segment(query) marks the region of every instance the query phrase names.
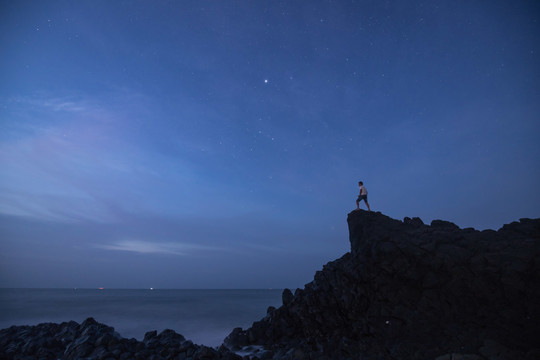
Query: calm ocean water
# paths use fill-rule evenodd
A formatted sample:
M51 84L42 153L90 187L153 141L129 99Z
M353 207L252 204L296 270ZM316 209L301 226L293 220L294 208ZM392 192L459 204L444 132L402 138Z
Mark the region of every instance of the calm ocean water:
M146 331L172 329L196 343L211 346L218 346L235 327L245 328L264 317L268 306L281 306L281 290L123 290L61 289L0 289L0 329L15 325L33 325L44 322L60 322L74 320L79 323L88 317L93 317L97 321L111 326L124 337L141 340Z

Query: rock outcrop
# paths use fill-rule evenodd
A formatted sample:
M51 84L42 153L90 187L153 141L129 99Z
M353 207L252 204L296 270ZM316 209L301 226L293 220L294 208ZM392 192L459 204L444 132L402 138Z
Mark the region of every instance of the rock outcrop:
M499 230L477 231L471 228L463 229L448 221L434 220L429 227L418 218L394 220L377 212L352 211L348 217L351 251L338 260L328 263L303 290L297 289L293 297L289 290L284 291L282 307L269 310L267 316L247 330L235 329L224 342L233 349L255 344L262 345L269 350L265 357L277 359L470 359L540 359L540 219L524 219L504 226Z
M171 330L147 333L143 341L123 338L112 328L89 319L82 323L42 324L35 326L15 326L0 331L0 359L197 359L352 360L399 359L468 360L540 360L540 226L540 219L524 219L504 226L498 230L477 231L471 228L463 229L447 221L437 220L426 226L419 218L395 220L380 213L358 210L350 213L347 220L350 234L351 251L339 259L329 263L316 273L313 281L294 293L287 289L283 293L283 304L280 308L269 307L266 317L245 330L238 328L233 330L219 349L197 345ZM228 349L241 353L252 350L251 355L239 356Z
M40 359L44 360L113 359L126 360L130 359L151 360L171 359L180 360L241 360L242 358L223 347L216 349L195 344L171 330L165 330L158 334L157 331L151 331L146 333L143 341L123 338L111 327L97 322L91 317L79 324L73 321L59 324L51 323L45 323L34 326L14 326L0 331L0 359L33 360Z

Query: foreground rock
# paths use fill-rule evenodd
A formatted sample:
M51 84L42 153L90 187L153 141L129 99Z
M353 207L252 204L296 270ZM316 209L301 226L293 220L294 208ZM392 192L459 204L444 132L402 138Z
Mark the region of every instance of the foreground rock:
M376 212L352 211L348 217L351 251L338 260L328 263L303 290L297 289L294 295L287 289L283 294L283 306L277 309L269 308L267 316L247 330L236 329L224 340L227 346L236 349L251 345L261 345L270 350L264 357L278 359L409 359L466 360L540 359L540 226L540 219L524 219L505 226L498 231L488 230L460 229L453 223L437 220L426 226L419 218L398 221Z
M146 333L143 341L123 338L111 327L98 323L94 319L90 318L79 324L73 321L59 324L49 323L40 324L35 326L14 326L0 331L0 359L45 359L49 360L64 359L148 359L209 360L213 359L236 360L242 359L223 347L218 350L204 346L197 345L171 330L165 330L159 334L155 331Z

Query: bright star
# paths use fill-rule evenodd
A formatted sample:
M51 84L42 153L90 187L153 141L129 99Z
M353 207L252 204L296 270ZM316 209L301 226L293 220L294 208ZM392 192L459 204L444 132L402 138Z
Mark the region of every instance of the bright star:
M268 83L268 79L264 79L264 83Z

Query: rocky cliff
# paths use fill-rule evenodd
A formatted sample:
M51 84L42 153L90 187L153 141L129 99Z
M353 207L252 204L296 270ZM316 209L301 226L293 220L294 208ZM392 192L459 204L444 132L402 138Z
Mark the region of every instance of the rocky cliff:
M348 214L351 251L338 260L328 263L303 290L297 289L294 295L286 289L283 295L283 306L277 309L270 308L266 317L247 330L235 329L224 341L231 349L258 343L271 351L261 356L276 359L518 359L540 359L540 219L525 219L503 226L499 231L487 230L461 229L453 223L437 220L427 225L417 218L398 221L378 213L359 210Z
M283 293L283 306L269 309L267 316L247 329L235 328L218 350L195 344L170 330L147 333L143 341L122 338L112 328L89 319L82 323L44 324L33 326L15 326L0 331L0 359L219 359L240 360L240 356L228 350L253 350L251 356L244 355L243 359L305 360L365 360L380 359L493 360L540 359L540 219L524 219L504 226L498 230L477 231L471 228L461 229L449 222L437 220L426 226L419 218L395 220L380 213L357 210L348 215L351 251L339 259L329 263L316 273L313 281L294 293L287 289Z

